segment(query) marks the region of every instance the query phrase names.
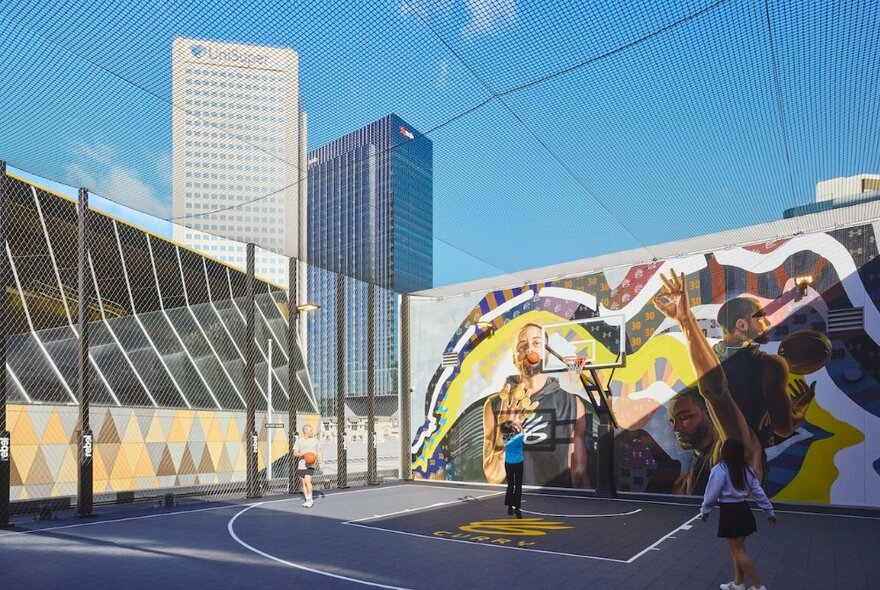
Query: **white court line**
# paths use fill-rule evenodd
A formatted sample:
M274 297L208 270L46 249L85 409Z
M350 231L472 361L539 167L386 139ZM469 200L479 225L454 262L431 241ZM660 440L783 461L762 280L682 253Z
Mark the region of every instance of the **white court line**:
M413 508L409 508L385 514L370 516L343 522L340 524L349 524L354 523L407 513L410 513L437 507L465 502L467 500L457 499L452 501L433 503L434 504ZM500 495L503 492L498 492L476 497L472 497L477 500L484 498L496 496Z
M352 522L347 525L356 527L416 537L420 537L432 540L462 543L484 547L490 547L500 549L526 551L532 553L540 553L561 556L606 561L620 563L628 563L630 562L618 559L601 557L538 549L478 543L473 541L440 537L418 533L383 528L365 524L359 524Z
M44 532L65 529L108 524L145 519L164 517L172 516L240 507L241 505L236 504L175 512L145 515L98 521L83 522L75 524L55 526L23 531L12 531L0 533L0 538L8 536L35 534L39 534Z
M653 550L660 550L656 547L664 541L672 537L676 532L690 530L692 522L701 516L697 514L656 541L632 557L626 560L596 556L575 554L564 552L478 543L473 541L441 537L386 528L364 524L356 524L360 521L373 519L379 517L371 517L343 523L352 526L392 533L443 541L450 541L488 547L526 551L585 559L589 559L630 564L645 554ZM637 514L641 509L630 512L608 515L556 515L525 511L531 514L539 514L562 518L617 516ZM557 497L571 499L602 500L606 498L587 498L568 495L530 494L528 495ZM424 484L403 484L409 487L436 487L448 489L456 489L449 486ZM408 512L413 512L420 509L407 509L393 514ZM499 492L480 497L479 498L502 494ZM441 503L436 505L457 503L462 501Z
M556 514L539 512L535 511L521 510L521 512L537 515L561 518L597 518L612 517L633 515L639 513L643 509L637 509L629 512L602 514Z
M414 488L437 488L443 490L453 490L467 487L482 488L497 488L506 489L507 483L489 483L474 481L454 481L447 484L439 483L428 483L427 480L419 480L419 484L412 480L408 480L409 483L400 484L407 487ZM547 488L542 486L524 485L523 490L565 490L570 488ZM423 481L427 482L421 483Z
M22 531L14 531L0 532L0 538L10 536L33 534L38 534L43 532L66 529L109 524L155 518L184 515L202 512L238 508L242 506L252 506L256 503L248 503L246 504L232 504L187 510L181 510L170 512L104 520L97 520L42 528ZM335 492L326 495L325 499L337 496L372 491L386 490L405 486L390 486L385 488L372 488L361 490L355 490ZM288 497L283 499L260 502L262 504L273 502L284 501L292 499Z
M597 497L583 494L591 489L551 487L532 485L524 485L522 490L557 490L561 491L574 489L582 493L574 494L556 494L537 491L532 492L524 491L523 496L549 497L587 501L625 502L686 507L692 506L698 510L699 503L692 504L680 502L630 498ZM459 486L485 487L494 488L505 488L507 484L495 484L475 482L450 482L449 484L437 483L412 483L400 484L406 487L425 487L443 489L455 489Z
M632 498L612 498L567 494L555 494L528 492L524 492L524 496L551 497L595 501L626 502L684 507L692 507L698 511L701 504ZM809 516L818 516L870 520L880 520L880 516L874 516L839 514L801 510L787 510L775 509L774 512L778 514L793 514ZM507 484L493 484L473 482L453 482L449 484L435 484L423 483L401 484L408 487L425 487L453 489L458 485L463 485L479 487L503 487ZM523 489L543 489L539 486L523 486ZM753 508L752 512L763 512L762 510ZM542 488L546 489L556 489L563 490L569 488Z
M657 550L656 546L672 536L680 530L690 530L690 524L700 518L700 514L698 514L662 537L654 543L632 557L625 562L629 564L632 563L640 557L650 551Z
M260 550L250 545L242 540L235 534L233 525L236 519L249 510L270 502L261 502L256 504L249 506L235 515L228 523L227 529L231 537L238 543L245 548L257 554L281 564L300 570L337 579L373 587L384 588L394 590L408 590L407 588L363 580L329 572L306 566L285 560ZM286 499L273 501L271 502L284 501L291 501L295 498L286 498Z
M820 516L842 518L870 520L880 520L880 516L875 517L873 516L836 514L791 510L784 510L774 509L774 514L792 514L810 516ZM763 513L763 510L756 508L752 508L752 512L758 512Z
M692 507L699 511L700 504L692 504L670 501L624 498L610 498L557 494L531 493L523 493L526 495L542 497L550 497L596 501L630 502L657 505L662 505L682 507L687 508ZM808 516L818 516L840 518L871 520L880 520L880 516L872 516L840 514L794 510L774 509L775 514L792 514ZM759 508L749 508L754 512L763 513L763 510ZM416 487L422 484L411 484ZM429 487L444 487L442 485Z
M644 499L620 498L597 497L584 495L572 494L556 494L537 492L523 492L523 496L548 497L588 501L604 501L664 505L684 507L688 507L692 506L699 511L699 504L688 504L680 502L668 501L660 501ZM421 483L401 484L407 487L425 487L443 489L456 489L455 485L463 483L469 486L496 487L506 487L506 484L494 484L463 482L454 482L451 484L437 484ZM536 490L545 489L553 489L564 490L570 488L543 488L540 486L523 486L523 490L530 489Z
M227 526L227 530L232 538L243 547L270 560L300 570L312 573L367 586L397 590L409 590L402 587L373 582L332 573L285 560L260 550L243 541L235 534L233 525L236 519L250 509L266 504L285 501L291 501L295 498L285 498L277 500L265 501L249 505L231 518ZM433 504L426 507L404 510L382 515L373 516L358 520L372 519L444 505L464 502L464 500L458 499L453 501ZM405 484L398 486L393 486L385 488L372 488L343 493L347 494L383 490L392 490L399 487L419 487ZM342 523L374 530L378 527L354 524L358 521L347 521ZM502 492L480 496L480 498L494 496ZM332 494L331 496L342 494Z
M435 503L420 507L405 509L385 514L377 515L355 519L343 522L342 524L348 524L407 513L411 513L419 511L452 504L460 503L463 501L458 499L452 501ZM637 509L629 512L605 514L555 514L524 510L522 512L543 516L563 518L597 518L623 516L634 515L643 509ZM477 500L490 497L499 496L505 492L494 492L479 496L472 496ZM420 487L422 486L406 484L406 487ZM448 487L444 489L455 489ZM562 497L571 497L569 496L559 496Z

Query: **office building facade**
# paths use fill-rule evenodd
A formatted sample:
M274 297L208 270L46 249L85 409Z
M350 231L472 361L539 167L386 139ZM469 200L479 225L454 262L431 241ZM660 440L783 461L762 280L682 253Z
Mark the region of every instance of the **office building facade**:
M257 253L257 275L282 286L287 286L287 261L274 253L304 259L306 190L305 153L307 123L299 91L298 54L291 49L226 43L177 37L172 44L172 98L174 106L172 120L172 210L176 223L174 240L240 268L245 265L245 243L252 242L266 251Z
M340 353L335 348L339 285L344 280L345 370L346 397L366 396L368 392L366 367L367 323L372 316L376 337L376 395L397 395L397 295L425 288L432 284L433 154L432 142L399 117L391 114L310 152L308 159L308 298L323 305L322 313L310 315L308 335L309 364L319 400L332 398L336 392L338 372L334 361ZM367 285L373 285L375 300L372 314L368 313Z

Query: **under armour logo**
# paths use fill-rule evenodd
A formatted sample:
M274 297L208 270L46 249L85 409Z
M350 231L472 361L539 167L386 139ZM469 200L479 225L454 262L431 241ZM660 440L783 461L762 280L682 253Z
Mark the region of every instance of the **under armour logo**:
M545 431L548 425L548 423L543 420L543 415L537 414L524 423L524 444L538 444L545 441L549 438L549 434Z

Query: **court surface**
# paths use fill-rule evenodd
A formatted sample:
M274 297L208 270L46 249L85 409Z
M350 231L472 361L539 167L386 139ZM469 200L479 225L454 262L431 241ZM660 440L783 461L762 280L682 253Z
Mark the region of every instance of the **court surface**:
M200 588L591 588L627 589L648 588L716 588L732 576L724 542L715 536L717 512L707 525L696 519L697 506L591 498L549 493L526 493L521 520L507 515L500 488L399 483L329 492L310 509L302 507L302 496L269 496L259 499L185 499L171 510L154 504L96 507L97 517L81 520L69 512L58 513L55 521L36 521L33 516L16 517L11 529L0 530L0 584L4 589L33 588L143 589ZM759 532L746 543L769 588L875 588L880 577L880 562L875 556L880 537L880 519L780 512L780 526L772 530L758 513Z

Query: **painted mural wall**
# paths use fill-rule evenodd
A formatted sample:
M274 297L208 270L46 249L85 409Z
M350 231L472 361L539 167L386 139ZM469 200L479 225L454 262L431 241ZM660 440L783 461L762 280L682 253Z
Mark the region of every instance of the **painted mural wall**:
M579 381L565 372L543 373L528 364L528 352L548 341L541 327L584 318L623 315L625 323L625 343L602 340L609 335L596 333L598 351L625 350L625 366L597 371L612 393L612 410L620 426L615 435L615 471L619 491L699 495L724 438L742 438L771 498L784 501L857 506L880 506L880 270L876 223L859 226L610 270L459 298L412 301L413 395L412 469L415 478L500 483L498 427L513 405L526 428L526 484L589 488L595 480L595 436L597 420Z

